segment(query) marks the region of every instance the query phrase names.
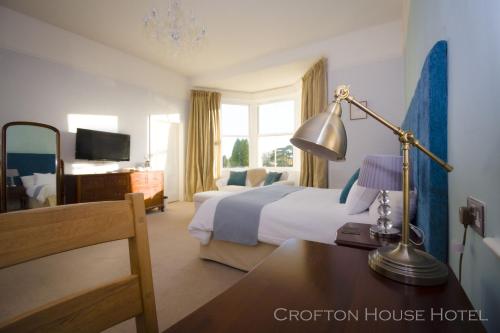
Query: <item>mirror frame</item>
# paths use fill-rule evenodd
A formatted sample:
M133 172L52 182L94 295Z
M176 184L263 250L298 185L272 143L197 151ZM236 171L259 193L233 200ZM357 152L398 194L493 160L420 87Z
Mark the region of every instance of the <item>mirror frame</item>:
M6 186L7 182L6 172L7 168L7 160L6 156L7 152L6 141L7 129L12 126L21 125L35 126L49 129L55 132L56 136L56 164L55 168L56 172L56 189L57 195L56 197L57 205L61 205L63 196L62 189L63 189L62 182L62 178L63 170L62 172L63 162L60 156L60 133L58 129L50 125L41 123L24 121L7 122L2 128L2 152L1 159L2 157L1 166L1 192L0 211L3 213L7 212Z

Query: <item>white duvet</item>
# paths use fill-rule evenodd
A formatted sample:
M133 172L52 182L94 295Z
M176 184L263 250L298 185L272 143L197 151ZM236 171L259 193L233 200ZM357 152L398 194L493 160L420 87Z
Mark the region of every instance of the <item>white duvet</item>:
M278 245L290 238L294 238L333 244L336 238L337 229L347 222L369 223L374 224L375 220L371 220L368 211L354 215L348 215L344 204L339 203L341 189L328 189L306 188L287 195L283 198L267 205L262 209L258 234L258 241L265 243ZM200 240L201 244L208 244L212 234L215 210L219 201L226 196L238 194L228 192L207 200L199 207L188 228L191 235Z
M26 189L26 193L29 197L33 198L42 203L43 203L51 196L56 195L56 186L52 184L48 184L46 185L37 185L31 186ZM39 190L36 188L41 187Z

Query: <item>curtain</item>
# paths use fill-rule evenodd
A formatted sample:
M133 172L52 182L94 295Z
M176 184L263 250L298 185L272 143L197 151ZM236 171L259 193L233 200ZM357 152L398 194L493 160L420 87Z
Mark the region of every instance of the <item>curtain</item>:
M327 105L327 96L326 59L321 59L308 70L302 79L302 93L301 118L302 124L308 119L324 111ZM328 164L327 160L318 158L307 152L301 152L300 186L326 188L328 185Z
M215 183L215 179L220 176L220 162L221 158L220 143L220 106L221 96L219 92L197 91L193 90L191 93L187 146L186 162L185 200L189 201L193 201L193 195L198 192L207 191L216 189Z

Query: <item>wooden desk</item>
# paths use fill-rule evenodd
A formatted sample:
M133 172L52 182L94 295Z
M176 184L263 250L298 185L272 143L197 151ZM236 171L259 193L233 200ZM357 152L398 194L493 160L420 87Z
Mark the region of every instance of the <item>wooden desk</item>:
M473 310L472 306L456 278L451 272L448 283L437 287L414 287L394 282L371 271L367 263L367 251L358 249L304 241L290 240L282 245L261 264L249 273L235 285L164 332L170 333L215 332L219 333L248 332L404 332L485 332L480 321L438 321L437 316L431 321L431 307L438 313L442 310ZM421 312L425 321L410 321L380 320L388 313L381 310L387 310L399 317L402 310L420 310L420 312L410 311L416 316ZM316 321L308 316L315 310L322 315ZM380 319L375 320L371 314L377 311ZM279 319L290 318L282 321L275 319L275 314ZM344 313L348 319L342 320ZM355 321L356 312L359 319Z

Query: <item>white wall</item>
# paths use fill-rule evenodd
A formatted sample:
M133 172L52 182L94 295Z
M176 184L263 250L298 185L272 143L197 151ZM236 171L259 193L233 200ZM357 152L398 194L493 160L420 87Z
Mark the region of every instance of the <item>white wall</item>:
M498 89L500 85L500 2L495 0L413 0L410 7L408 31L406 45L406 104L408 105L413 94L426 55L435 42L443 39L448 41L448 160L455 168L449 175L449 214L450 246L461 241L463 228L459 223L458 213L459 207L465 205L467 196L472 196L486 202L486 237L500 237L500 156L498 149L500 142L500 115L498 97ZM464 257L462 285L476 308L482 310L488 321L484 323L489 332L498 332L500 327L499 309L500 305L500 261L484 244L481 237L473 231L469 229ZM458 254L450 249L449 263L458 276Z
M330 70L328 74L328 79L330 88L329 101L333 100L333 91L338 84L351 84L351 94L361 101L367 101L369 107L396 125L400 125L406 113L404 106L403 60L401 56L394 58L344 69ZM343 103L343 121L347 132L348 142L346 160L342 162L329 162L329 188L342 188L357 168L361 167L361 162L367 154L399 154L399 142L397 137L389 130L370 117L360 120L350 120L350 107L349 103Z
M316 48L321 49L323 54L328 60L328 99L330 103L333 99L336 86L340 84L346 84L351 86L351 93L359 100L367 101L369 107L397 125L401 124L406 112L404 105L404 81L402 39L402 25L401 21L397 21L340 36L317 44ZM370 154L399 154L399 144L397 138L388 130L371 118L364 120L350 120L349 104L344 103L342 117L347 131L348 143L346 162L329 162L329 188L342 188L353 173L359 167L365 155Z
M253 87L250 91L259 91L270 88L267 81L283 82L279 86L295 84L295 80L300 80L302 73L297 73L300 67L304 72L308 70L303 64L312 64L322 56L326 57L330 60L329 65L330 70L346 68L402 56L402 21L395 21L352 32L328 39L302 45L298 47L268 54L252 59L247 62L234 65L224 69L192 78L193 85L209 87L218 86L226 87L228 83L240 80L249 80L243 84L237 86ZM287 82L283 81L284 76L292 81ZM275 75L282 75L280 79L274 78Z
M0 6L0 47L27 54L60 63L100 76L111 78L143 87L175 98L188 98L188 83L186 77L147 62L118 50L96 42L33 18Z
M179 114L182 123L186 118L189 83L186 78L116 50L24 15L15 12L0 6L0 125L11 121L22 120L46 123L58 128L61 133L61 154L66 163L66 172L71 173L81 162L74 160L75 135L68 131L68 114L101 115L109 115L117 117L118 123L117 131L131 135L131 163L122 162L118 165L96 165L95 171L119 167L129 167L143 162L147 153L147 130L149 114ZM170 145L179 145L180 141L176 140Z

